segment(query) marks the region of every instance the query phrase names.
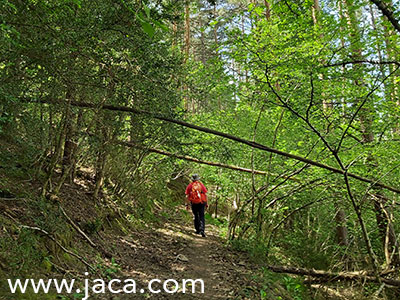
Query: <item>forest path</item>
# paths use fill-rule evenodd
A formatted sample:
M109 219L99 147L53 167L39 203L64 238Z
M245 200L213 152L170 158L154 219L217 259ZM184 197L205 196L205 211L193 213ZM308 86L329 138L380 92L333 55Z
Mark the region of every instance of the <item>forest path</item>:
M109 298L112 299L248 299L243 292L247 286L257 286L251 276L254 272L255 268L244 253L233 251L226 247L217 227L212 225L206 225L206 231L207 237L203 238L195 233L190 221L174 223L167 222L161 227L134 233L128 236L120 236L119 240L117 261L121 262L122 272L126 277L135 279L138 284L138 292L142 287L146 292L119 298ZM200 293L200 283L195 284L196 293L192 295L192 288L188 285L186 294L181 293L169 294L164 292L157 294L150 294L147 290L147 282L156 278L163 280L173 279L181 284L182 279L204 279L204 294ZM162 283L154 283L153 288L162 289Z

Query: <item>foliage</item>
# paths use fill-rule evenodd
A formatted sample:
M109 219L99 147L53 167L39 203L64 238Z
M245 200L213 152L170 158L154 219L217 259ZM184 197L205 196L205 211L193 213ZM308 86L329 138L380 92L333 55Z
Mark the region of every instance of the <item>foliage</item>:
M71 232L56 221L61 216L56 206L44 197L60 193L81 176L88 182L87 188L98 210L105 210L104 216L88 220L83 226L88 233L99 232L111 214L113 223L125 233L129 225L156 222L172 215L171 210L183 202L179 196L191 173L200 173L221 218L216 220L207 215L207 222L221 227L234 248L249 251L260 261L330 270L379 269L383 266L399 263L397 236L399 229L398 194L376 185L377 181L396 188L400 178L399 157L399 36L392 24L367 0L325 1L166 1L136 0L108 1L40 1L2 1L0 27L0 140L1 144L0 161L5 173L0 190L3 197L20 195L5 178L27 179L39 185L40 195L27 205L33 223L69 241ZM15 240L0 239L7 251L23 246L11 260L17 265L23 257L29 266L46 260L51 254L35 252L38 239L21 230ZM249 146L254 142L342 170L343 174L333 174L326 168L320 168ZM175 124L167 119L181 120L252 141L246 145ZM293 299L301 299L305 293L304 287L291 277L278 277ZM202 165L150 152L147 148L156 148L206 161ZM267 172L263 176L211 166L207 160ZM372 180L372 185L347 176L347 171ZM128 113L124 106L149 113ZM260 298L268 297L265 289L259 289ZM111 105L121 109L107 110L103 105ZM397 253L392 259L388 259L387 251ZM112 266L106 273L114 272L117 266ZM389 6L399 4L386 1Z

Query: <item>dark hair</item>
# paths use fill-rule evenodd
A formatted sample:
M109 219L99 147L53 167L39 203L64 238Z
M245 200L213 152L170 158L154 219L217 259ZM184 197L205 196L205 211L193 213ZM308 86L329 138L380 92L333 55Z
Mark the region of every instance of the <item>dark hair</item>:
M193 174L191 177L193 181L200 180L200 176L197 174Z

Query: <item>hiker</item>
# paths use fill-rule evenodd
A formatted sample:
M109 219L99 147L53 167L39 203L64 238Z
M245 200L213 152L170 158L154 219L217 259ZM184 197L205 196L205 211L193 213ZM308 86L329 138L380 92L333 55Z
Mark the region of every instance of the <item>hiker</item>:
M201 234L202 237L205 237L205 220L204 216L205 210L208 206L207 201L207 189L201 181L200 183L200 178L198 174L193 174L191 178L192 178L192 182L188 185L185 192L187 201L186 202L186 207L188 211L191 204L192 211L194 216L194 226L197 234Z

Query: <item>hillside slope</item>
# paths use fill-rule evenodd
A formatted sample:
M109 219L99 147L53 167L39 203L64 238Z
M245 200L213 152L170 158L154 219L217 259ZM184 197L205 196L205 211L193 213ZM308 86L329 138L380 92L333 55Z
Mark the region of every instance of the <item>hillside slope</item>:
M255 267L244 254L227 248L218 227L207 224L207 237L203 238L195 234L192 229L191 215L179 206L158 208L152 220L143 220L124 211L105 193L98 199L94 199L90 192L92 185L90 174L81 171L79 177L72 183L65 183L58 196L49 195L45 198L39 197L41 182L31 177L31 172L21 159L23 155L16 146L3 142L0 173L0 220L1 224L0 239L0 258L1 276L0 299L84 299L84 293L75 293L58 295L53 291L47 295L43 294L36 295L29 286L26 293L11 295L6 279L27 278L41 279L57 278L75 279L84 291L84 279L103 278L107 283L112 279L134 279L138 286L138 294L114 295L110 293L91 295L92 299L164 299L254 299L258 294L254 274ZM204 294L173 294L163 293L150 295L147 291L140 293L139 287L144 287L148 281L155 278L164 279L176 279L179 283L183 279L203 279L205 288Z

